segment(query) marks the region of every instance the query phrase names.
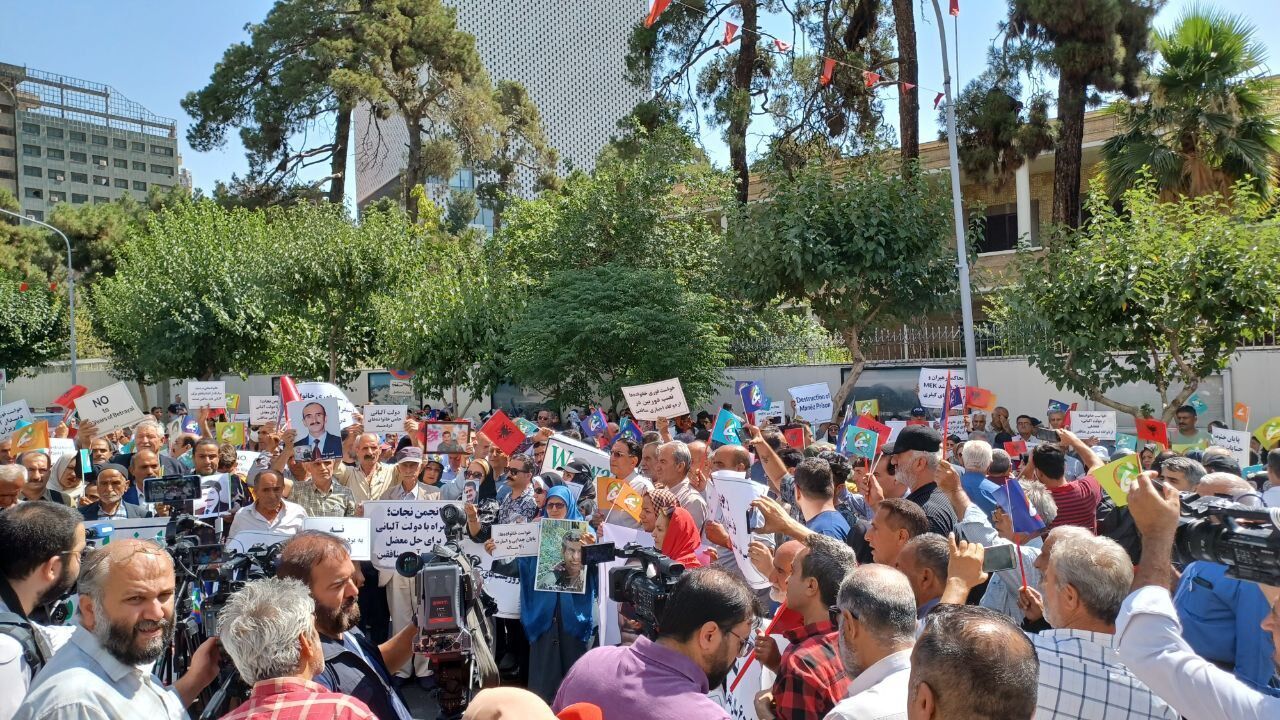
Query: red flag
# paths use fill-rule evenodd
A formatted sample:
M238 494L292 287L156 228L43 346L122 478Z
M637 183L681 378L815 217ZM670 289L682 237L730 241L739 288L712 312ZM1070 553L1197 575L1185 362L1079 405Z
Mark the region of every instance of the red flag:
M1027 454L1027 446L1025 441L1021 440L1017 440L1004 443L1004 449L1011 458L1022 456Z
M289 421L287 406L289 402L299 401L302 399L294 381L289 375L282 375L280 379L280 386L282 425L287 424Z
M481 429L482 433L507 455L511 455L523 442L525 438L524 434L520 429L503 411L499 410L491 416Z
M950 4L949 13L952 16L958 16L960 13L959 4L959 0L950 0Z
M1064 427L1070 428L1071 424L1071 412L1078 409L1078 403L1072 403L1068 409L1064 414Z
M878 439L876 450L878 452L882 446L886 443L891 433L891 428L868 415L859 416L855 424L858 427L871 430L877 433Z
M55 282L51 282L49 287L51 291L55 291L56 293L57 287L57 283Z
M645 28L651 28L658 18L667 8L670 4L671 0L654 0L649 12L645 19L644 24Z
M19 288L20 292L26 292L29 288L29 287L28 283L24 281L20 283Z
M824 58L823 72L820 81L820 86L825 86L831 83L836 63L835 59L829 58Z
M902 92L908 92L916 87L915 84L903 82L901 83L902 87Z
M733 40L740 26L730 22L726 22L725 27L724 36L721 44L725 46L729 45Z
M965 405L970 408L974 408L989 411L993 411L996 403L996 394L986 389L974 386L970 387L966 387Z
M880 79L880 75L871 71L863 71L862 74L864 78L865 87L870 88L874 86Z
M934 99L933 104L934 109L937 109L940 103L944 96L944 93L940 92L936 94Z
M1136 419L1136 425L1137 435L1140 440L1158 443L1167 447L1169 446L1167 430L1166 424L1159 420L1151 418Z
M783 433L785 442L794 449L800 450L804 450L804 434L803 429L798 427L785 430Z
M775 38L773 42L778 51L783 53L788 52L792 48L791 44Z
M52 403L64 408L69 409L74 408L74 401L87 393L87 387L78 384L73 386L55 399Z

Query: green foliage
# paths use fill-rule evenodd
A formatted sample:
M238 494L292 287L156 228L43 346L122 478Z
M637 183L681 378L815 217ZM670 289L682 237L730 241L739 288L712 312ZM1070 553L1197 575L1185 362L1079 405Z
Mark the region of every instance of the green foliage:
M956 117L960 166L968 177L983 179L992 179L1001 184L1007 182L1022 164L1053 147L1053 133L1048 116L1049 94L1043 91L1036 93L1024 103L1021 84L1017 71L996 65L969 83L960 95L956 104ZM943 107L939 112L940 139L946 139L946 111Z
M13 376L31 374L50 361L66 357L69 328L67 306L62 295L39 283L30 283L24 292L18 280L0 279L0 366Z
M518 180L520 173L531 174L537 178L535 186L539 190L559 187L559 180L555 173L559 155L550 145L545 135L538 110L523 85L512 81L500 81L493 90L494 100L500 114L501 125L496 129L497 143L493 155L477 164L481 180L476 189L476 195L484 206L493 210L495 231L501 228L503 216L513 194L522 187Z
M45 284L61 262L65 264L65 255L54 252L46 236L51 234L46 229L23 222L8 215L0 214L0 277L21 281L25 280L33 284ZM7 189L0 188L0 208L21 214L21 205Z
M1134 184L1144 166L1149 169L1165 199L1180 195L1226 194L1234 183L1247 177L1256 191L1267 197L1275 181L1275 164L1280 155L1280 117L1268 105L1280 96L1280 81L1266 75L1265 46L1256 39L1256 29L1243 19L1216 10L1191 7L1170 31L1156 33L1154 44L1163 62L1150 78L1151 94L1140 102L1116 101L1107 110L1117 119L1121 132L1106 141L1103 150L1107 188L1113 197Z
M451 193L446 203L444 225L448 232L455 235L462 232L475 220L480 209L480 205L475 193L468 191L456 191Z
M687 290L670 270L636 268L612 264L587 269L552 273L509 330L511 376L518 384L541 391L561 405L590 405L598 398L609 398L616 407L623 399L620 387L678 376L690 403L705 402L721 382L720 371L726 363L727 338L717 334L717 314L709 294Z
M287 182L264 182L252 175L242 178L234 173L229 182L216 181L212 199L221 206L230 209L238 208L259 209L270 207L288 207L301 203L318 203L327 196L316 184Z
M1028 353L1030 361L1053 382L1123 412L1139 415L1142 409L1112 400L1104 393L1125 383L1146 382L1155 385L1162 405L1157 410L1166 422L1195 390L1200 380L1223 369L1238 346L1275 316L1280 284L1273 271L1280 251L1280 226L1263 220L1265 207L1254 189L1240 182L1229 201L1217 195L1161 203L1152 177L1144 174L1122 197L1125 210L1118 212L1109 203L1101 181L1095 178L1087 207L1092 216L1089 224L1051 244L1045 254L1024 256L1015 269L1016 284L1001 295L992 316L1019 338L1024 346L1010 351ZM1175 382L1184 387L1171 397Z

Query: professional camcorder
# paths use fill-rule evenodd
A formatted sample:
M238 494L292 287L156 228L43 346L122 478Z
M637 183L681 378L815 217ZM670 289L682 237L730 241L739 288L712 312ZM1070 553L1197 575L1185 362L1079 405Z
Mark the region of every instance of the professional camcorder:
M1228 567L1227 575L1243 580L1280 587L1280 508L1249 507L1221 497L1188 495L1182 498L1182 515L1175 539L1175 554L1182 563L1201 560L1223 564Z
M642 624L644 634L655 639L666 603L679 579L683 576L685 568L653 548L631 543L619 551L614 543L601 543L583 548L583 564L592 564L618 558L639 560L639 566L627 566L612 568L609 573L609 597L616 602L629 604L633 609L634 618Z

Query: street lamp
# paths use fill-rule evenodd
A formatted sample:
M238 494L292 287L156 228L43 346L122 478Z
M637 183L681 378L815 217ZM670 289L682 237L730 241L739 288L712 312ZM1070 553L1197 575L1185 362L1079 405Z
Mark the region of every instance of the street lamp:
M964 230L965 226L961 196L957 141L956 119L952 94L944 20L938 0L932 0L940 38L946 103L946 115L954 220L956 234L960 291L966 363L966 385L978 386L969 265Z
M0 213L12 216L21 220L27 221L51 230L61 237L66 245L68 278L70 329L69 343L71 384L77 384L76 328L75 323L75 289L72 262L71 245L66 235L55 227L41 221L1 208Z

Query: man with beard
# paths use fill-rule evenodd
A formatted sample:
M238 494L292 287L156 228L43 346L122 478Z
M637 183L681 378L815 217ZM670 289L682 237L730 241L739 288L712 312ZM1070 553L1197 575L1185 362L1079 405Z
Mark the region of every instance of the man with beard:
M879 564L870 564L853 569L842 583L838 597L839 652L846 674L852 679L845 698L834 707L826 720L883 720L906 717L910 658L917 626L914 594L907 578L898 570Z
M0 554L0 686L6 690L0 694L0 719L9 720L26 694L30 680L70 637L71 627L45 627L32 622L29 617L37 608L59 599L74 587L80 566L80 555L85 546L85 534L79 513L68 507L52 503L24 503L0 514L0 546L7 550Z
M185 708L217 676L219 656L215 639L207 640L192 656L189 672L170 687L164 687L152 674L152 668L174 638L175 571L169 555L154 541L122 538L94 551L84 560L79 579L80 624L66 644L34 678L29 696L19 708L14 720L70 720L74 718L100 718L153 720L186 718Z
M130 519L151 517L152 513L142 506L126 502L124 499L128 485L127 471L119 465L107 464L98 468L96 485L98 496L98 502L80 507L79 511L85 521L92 521L117 518Z
M282 545L277 577L296 579L307 585L315 604L315 620L324 656L324 669L313 678L315 682L331 691L350 695L363 702L381 720L412 720L410 713L393 685L388 668L402 668L412 655L413 641L419 629L412 622L381 646L374 646L359 628L360 610L357 601L359 586L364 580L351 560L349 549L341 539L321 531L303 531Z
M585 702L599 706L604 717L634 717L640 707L645 717L660 720L695 718L702 720L728 720L729 714L707 695L710 690L724 685L730 669L751 649L750 633L761 608L754 592L743 582L718 568L699 568L685 574L678 582L664 609L656 641L642 635L632 645L595 648L574 664L561 684L552 709L558 713L574 703Z

